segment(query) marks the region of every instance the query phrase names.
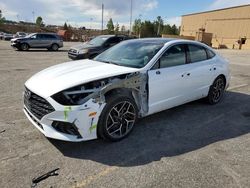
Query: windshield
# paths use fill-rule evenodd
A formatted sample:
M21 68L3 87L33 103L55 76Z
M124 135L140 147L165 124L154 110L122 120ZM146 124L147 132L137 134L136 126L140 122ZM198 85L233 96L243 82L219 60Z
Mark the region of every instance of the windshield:
M137 68L141 68L145 66L156 54L159 50L163 47L164 43L154 42L151 41L149 42L137 40L135 41L126 41L119 44L109 49L98 56L93 60L109 63L115 64L123 66Z
M34 35L36 34L34 33L32 33L28 35L24 38L29 38Z
M96 46L100 46L109 38L102 36L98 36L100 37L97 37L89 41L89 44Z

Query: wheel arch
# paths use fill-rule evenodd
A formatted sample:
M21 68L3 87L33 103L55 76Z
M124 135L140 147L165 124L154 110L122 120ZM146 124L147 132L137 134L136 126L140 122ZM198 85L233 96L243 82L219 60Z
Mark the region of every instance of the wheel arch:
M113 89L112 89L108 91L104 94L106 100L114 95L120 94L126 96L130 97L136 104L139 112L141 108L139 97L139 92L137 90L130 88L115 88Z

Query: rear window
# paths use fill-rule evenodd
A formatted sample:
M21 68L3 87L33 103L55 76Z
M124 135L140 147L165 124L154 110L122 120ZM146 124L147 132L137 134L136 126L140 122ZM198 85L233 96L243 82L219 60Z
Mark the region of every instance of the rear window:
M188 45L189 53L190 55L190 59L191 63L199 62L202 61L207 60L207 53L204 47L196 45Z
M47 35L49 34L45 35L45 38L52 39L56 39L56 36L54 35Z
M212 51L208 49L207 48L207 53L208 59L210 59L214 57L215 55L216 54Z

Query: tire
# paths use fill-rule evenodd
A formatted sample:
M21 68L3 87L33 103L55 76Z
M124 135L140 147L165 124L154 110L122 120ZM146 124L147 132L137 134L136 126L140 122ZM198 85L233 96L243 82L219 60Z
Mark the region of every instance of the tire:
M59 47L57 44L52 44L51 46L51 50L54 51L58 51Z
M22 43L20 47L21 50L24 51L28 51L29 49L29 45L26 43Z
M220 77L217 77L210 88L207 98L207 102L212 105L219 103L223 97L225 90L225 84L226 86L225 80L222 76L218 76Z
M104 139L105 140L114 141L112 142L118 141L123 139L129 135L133 129L135 123L136 123L138 115L138 109L136 104L132 98L127 96L123 96L118 94L119 95L113 95L107 99L107 103L102 112L100 116L98 124L97 131L98 136Z

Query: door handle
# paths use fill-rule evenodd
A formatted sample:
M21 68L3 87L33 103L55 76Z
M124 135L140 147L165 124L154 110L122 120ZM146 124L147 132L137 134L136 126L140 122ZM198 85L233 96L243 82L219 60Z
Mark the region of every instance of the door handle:
M157 76L158 75L162 73L160 71L156 71Z
M190 73L185 73L180 76L184 77L186 74L186 76L190 76L192 74Z

